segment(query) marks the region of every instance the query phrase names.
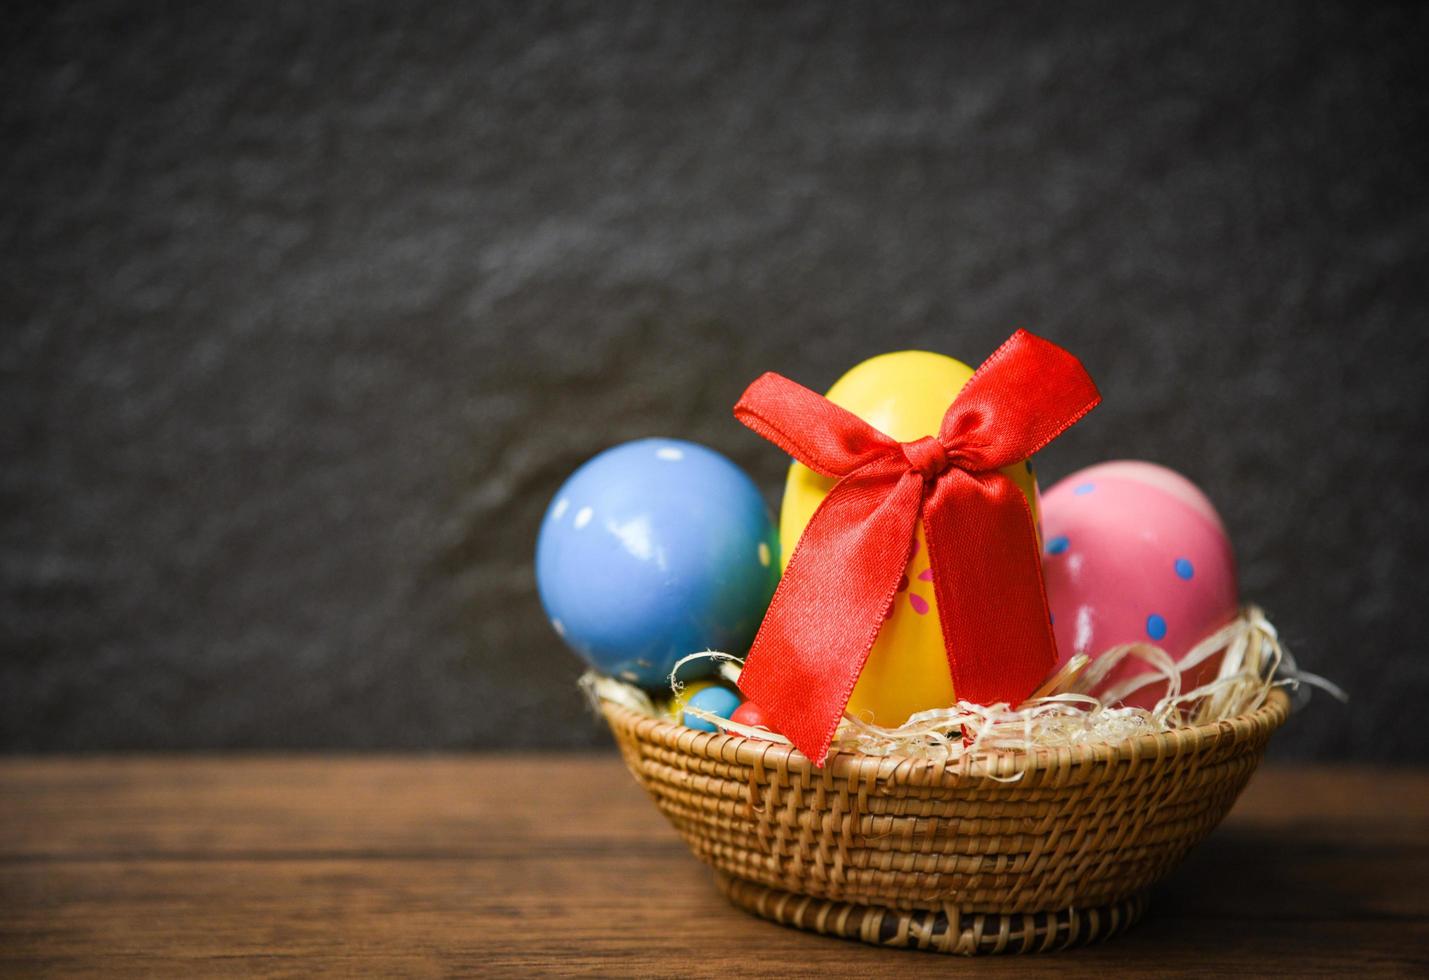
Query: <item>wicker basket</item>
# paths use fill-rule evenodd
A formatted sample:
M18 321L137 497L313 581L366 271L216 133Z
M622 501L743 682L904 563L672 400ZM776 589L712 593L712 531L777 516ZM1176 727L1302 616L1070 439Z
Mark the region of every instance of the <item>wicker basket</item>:
M790 746L695 730L605 701L601 705L628 767L699 859L715 867L718 886L736 906L779 923L873 944L967 954L1055 950L1109 936L1135 922L1146 907L1146 892L1225 816L1261 759L1267 740L1288 714L1288 697L1277 688L1259 711L1225 721L1119 743L1006 756L959 771L955 766L906 758L833 754L822 771Z

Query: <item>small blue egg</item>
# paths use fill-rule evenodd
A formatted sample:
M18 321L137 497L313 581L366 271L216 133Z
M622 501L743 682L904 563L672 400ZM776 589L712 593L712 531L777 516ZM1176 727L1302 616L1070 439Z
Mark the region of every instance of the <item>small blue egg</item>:
M717 686L701 690L692 695L686 703L686 707L695 707L727 719L736 711L742 702L739 696L726 688ZM718 731L715 725L686 711L683 716L683 724L687 727L698 730L712 732Z
M743 655L751 643L774 592L779 577L777 533L767 507L752 479L724 456L699 444L671 439L643 439L613 447L587 461L559 488L543 519L537 544L536 577L541 601L554 629L575 652L599 671L651 689L665 689L670 670L682 656L710 649ZM713 660L696 661L681 677L710 673Z

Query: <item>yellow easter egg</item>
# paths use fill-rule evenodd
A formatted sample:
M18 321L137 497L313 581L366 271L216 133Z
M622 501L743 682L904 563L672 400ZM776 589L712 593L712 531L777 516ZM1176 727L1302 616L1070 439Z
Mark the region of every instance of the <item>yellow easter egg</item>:
M893 604L850 699L847 710L856 717L884 726L898 726L915 712L953 705L955 697L940 626L922 523L917 528L915 549ZM854 367L830 388L826 397L892 438L906 443L937 433L947 409L974 371L965 364L945 355L922 351L903 351L876 356ZM781 511L781 565L786 565L795 545L816 508L835 483L796 462L789 469ZM1038 489L1030 460L1003 469L1028 499L1035 524L1039 519Z

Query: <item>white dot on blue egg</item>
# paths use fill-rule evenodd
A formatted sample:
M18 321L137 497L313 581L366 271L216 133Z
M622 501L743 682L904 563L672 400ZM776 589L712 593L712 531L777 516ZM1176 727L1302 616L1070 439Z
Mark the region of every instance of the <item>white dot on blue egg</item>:
M1091 483L1086 483L1076 486L1073 490L1073 494L1079 496L1089 494L1095 490L1095 484Z
M1069 540L1066 536L1060 535L1049 540L1046 547L1046 553L1056 555L1065 552L1069 546Z
M561 498L555 504L552 509L551 516L552 520L560 520L567 510L569 506L569 501L565 498Z
M1183 580L1191 580L1194 575L1194 567L1191 561L1183 557L1175 559L1174 566L1174 570L1176 575Z
M656 451L656 457L662 460L671 461L678 461L684 459L684 453L680 448L666 446L661 448Z
M581 508L576 514L573 520L573 527L577 529L581 529L589 523L593 516L593 509L588 506Z
M1146 624L1146 631L1149 637L1153 640L1159 641L1165 637L1167 632L1167 625L1163 617L1158 614L1153 613L1147 617Z

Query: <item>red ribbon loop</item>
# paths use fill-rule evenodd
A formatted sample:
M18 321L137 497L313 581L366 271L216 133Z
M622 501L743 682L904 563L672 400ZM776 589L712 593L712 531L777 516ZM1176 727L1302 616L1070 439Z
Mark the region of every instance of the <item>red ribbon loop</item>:
M910 556L919 522L923 523L949 669L958 698L974 703L1021 702L1052 669L1056 655L1045 598L1035 527L1022 491L999 470L1033 455L1099 404L1100 395L1078 360L1060 347L1020 329L984 362L950 405L937 434L901 444L823 397L777 374L767 373L751 384L733 410L737 419L820 474L838 479L811 519L796 546L745 663L739 687L792 742L819 765L823 765L837 725L873 645Z

